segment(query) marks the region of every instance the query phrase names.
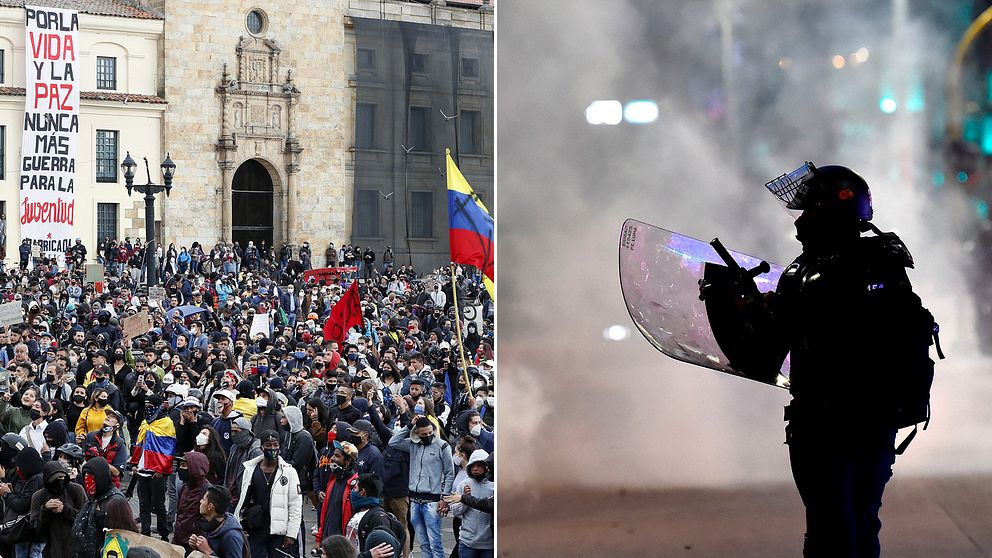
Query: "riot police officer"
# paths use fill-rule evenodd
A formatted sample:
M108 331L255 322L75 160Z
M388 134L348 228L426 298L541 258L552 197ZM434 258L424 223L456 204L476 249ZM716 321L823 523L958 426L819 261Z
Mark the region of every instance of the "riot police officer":
M803 251L782 274L775 291L758 300L769 330L760 342L750 343L746 350L761 355L753 361L782 363L787 353L791 355L790 390L793 398L786 410L786 435L794 479L807 512L804 557L879 557L878 535L881 525L878 516L884 488L892 473L897 428L923 419L914 413L922 405L927 414L933 367L927 351L934 331L933 319L913 292L905 269L913 267L913 259L901 240L893 233L883 233L871 223L873 208L868 184L848 167L806 165L765 185L791 210L802 212L794 223ZM917 378L919 385L909 385L907 378Z

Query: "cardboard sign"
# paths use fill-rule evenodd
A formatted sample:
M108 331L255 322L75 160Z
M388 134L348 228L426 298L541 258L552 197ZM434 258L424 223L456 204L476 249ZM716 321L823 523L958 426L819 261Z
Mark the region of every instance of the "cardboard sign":
M151 322L147 311L142 311L137 314L123 318L121 322L124 337L133 339L146 333L151 329Z
M32 258L40 258L41 256L41 248L40 246L36 244L32 244L31 249L31 254Z
M162 558L184 558L185 552L181 546L174 545L154 537L143 535L125 530L116 529L107 531L105 536L108 538L118 535L127 541L128 548L143 547L154 550Z
M257 333L261 333L264 337L269 337L269 317L267 313L261 313L254 316L250 330L249 339L254 339Z
M149 300L161 301L166 298L166 288L158 286L148 287L148 296Z
M24 319L22 307L20 301L14 301L8 303L0 304L0 326L6 327L17 324L23 323Z
M85 264L85 281L88 283L92 283L99 282L104 280L104 268L101 264L95 263Z

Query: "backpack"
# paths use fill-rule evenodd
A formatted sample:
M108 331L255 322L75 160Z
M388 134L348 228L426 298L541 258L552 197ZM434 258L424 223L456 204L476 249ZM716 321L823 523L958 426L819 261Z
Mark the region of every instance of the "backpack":
M911 312L906 346L907 350L902 363L904 372L903 377L892 385L892 402L894 410L894 426L900 428L912 426L913 430L895 449L896 455L902 455L919 430L919 423L923 423L923 430L927 429L930 419L930 393L934 376L934 362L929 355L929 347L934 345L939 359L945 358L940 346L939 337L939 326L931 312L920 303Z
M884 331L876 331L881 341L878 348L888 366L883 366L896 374L882 374L874 381L883 383L888 393L885 404L890 411L890 425L896 428L913 427L913 431L894 449L896 455L902 455L918 432L920 422L926 430L930 419L930 393L934 377L934 362L930 357L930 347L935 346L938 359L945 359L939 340L939 325L932 314L923 304L919 296L910 289L904 269L914 267L913 257L897 235L871 227L876 237L864 237L863 241L872 245L870 252L878 259L900 268L900 274L882 273L870 275L867 300L873 301L866 309L867 314L879 312L885 315Z
M358 540L364 542L372 531L379 529L387 530L394 536L399 543L400 548L404 547L406 536L404 526L393 513L385 511L381 506L372 506L360 520L357 530L358 534Z

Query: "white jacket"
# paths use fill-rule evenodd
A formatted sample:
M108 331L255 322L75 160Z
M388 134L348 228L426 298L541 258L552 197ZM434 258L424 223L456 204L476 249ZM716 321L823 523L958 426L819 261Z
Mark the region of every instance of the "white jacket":
M300 492L299 478L293 466L279 457L275 480L270 493L270 525L269 534L274 535L282 535L292 538L297 538L302 519L303 507L303 498ZM234 514L237 518L241 519L241 511L244 503L248 498L249 488L255 469L262 460L264 456L259 456L243 463L245 472L242 478L240 498Z

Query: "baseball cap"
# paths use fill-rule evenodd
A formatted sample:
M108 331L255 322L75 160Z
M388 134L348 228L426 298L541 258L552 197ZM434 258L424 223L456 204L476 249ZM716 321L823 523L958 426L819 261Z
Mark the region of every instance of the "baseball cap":
M336 439L333 443L334 448L341 451L345 454L349 456L352 460L356 459L358 455L358 450L352 443L348 442L341 442Z
M349 431L354 433L361 432L372 433L374 429L371 423L367 420L363 419L360 419L355 421L355 422L352 426L348 428Z
M180 408L184 408L193 407L202 408L202 404L201 404L200 400L195 397L191 396L187 396L178 406Z
M231 400L232 402L237 400L237 394L230 390L219 390L213 393L213 397L216 398L221 397L225 397Z

